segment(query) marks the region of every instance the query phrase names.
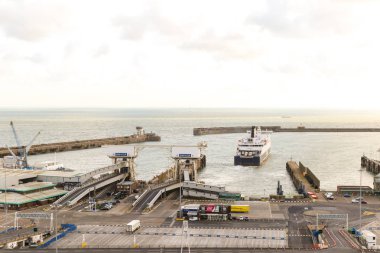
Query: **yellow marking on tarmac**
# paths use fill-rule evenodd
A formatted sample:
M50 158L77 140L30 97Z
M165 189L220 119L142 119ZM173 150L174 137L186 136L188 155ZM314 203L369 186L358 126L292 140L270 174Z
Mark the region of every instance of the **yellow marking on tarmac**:
M376 215L376 213L368 211L364 211L366 212L363 212L364 217L365 216Z

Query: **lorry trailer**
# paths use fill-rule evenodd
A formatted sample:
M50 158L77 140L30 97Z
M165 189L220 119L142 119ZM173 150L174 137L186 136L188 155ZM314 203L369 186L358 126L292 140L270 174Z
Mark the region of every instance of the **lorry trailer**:
M138 229L139 229L141 225L140 220L133 220L127 224L127 228L126 231L132 233Z
M231 205L231 213L248 213L250 210L250 206L248 205Z

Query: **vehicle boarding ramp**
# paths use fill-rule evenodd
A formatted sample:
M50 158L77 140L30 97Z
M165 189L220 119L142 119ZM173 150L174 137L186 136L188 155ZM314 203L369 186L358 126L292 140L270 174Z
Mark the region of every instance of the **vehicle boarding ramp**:
M75 188L59 199L53 204L58 206L61 205L66 205L71 206L75 204L81 199L95 189L99 189L103 187L118 181L122 180L125 176L125 174L114 173L106 176L107 177L102 177L88 184L78 187Z
M219 198L219 193L226 193L225 187L221 187L202 184L191 181L187 181L179 183L179 181L173 181L160 185L150 190L145 191L133 204L135 211L142 211L146 208L152 208L158 199L165 193L182 187L182 191L184 196L196 197L215 200Z
M188 170L184 170L184 179L185 183L186 181L190 181L189 171Z

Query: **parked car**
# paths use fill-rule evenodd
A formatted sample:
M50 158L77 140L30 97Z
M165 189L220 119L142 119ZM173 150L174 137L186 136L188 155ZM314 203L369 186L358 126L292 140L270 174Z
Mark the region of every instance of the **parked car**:
M352 199L352 203L359 203L361 201L362 204L366 204L369 203L362 198L354 198L356 199Z
M37 248L39 245L36 243L32 243L28 246L31 248Z
M244 217L244 221L249 221L249 218L248 217Z
M240 216L239 219L240 221L244 221L244 217L242 216Z
M111 203L107 202L102 204L101 204L99 208L101 210L110 210L113 206Z
M198 217L189 217L189 221L198 221Z
M348 198L352 196L348 193L346 193L342 196L346 198Z

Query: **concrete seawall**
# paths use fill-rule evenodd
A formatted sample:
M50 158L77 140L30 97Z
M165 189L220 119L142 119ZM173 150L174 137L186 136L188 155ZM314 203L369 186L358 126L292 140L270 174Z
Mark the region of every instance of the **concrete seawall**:
M261 130L270 130L274 132L380 132L380 128L308 128L304 127L290 128L283 128L280 126L261 126ZM245 133L250 130L251 130L252 126L238 126L234 127L221 127L199 128L193 128L193 135L197 136L201 135L218 134L241 133Z
M363 155L361 158L361 167L366 168L366 170L376 175L380 173L380 161L379 161L372 159L369 158Z
M320 186L320 182L319 180L310 169L306 167L305 167L300 161L298 165L295 161L289 161L286 163L286 167L288 174L289 174L298 193L306 195L307 192L312 191L319 191Z
M35 145L32 146L29 152L29 155L43 154L48 153L60 152L78 150L94 148L100 147L104 145L120 145L134 143L138 143L152 141L160 141L161 137L153 133L146 133L148 134L137 135L137 134L129 136L117 137L97 139L87 140L83 140L66 142L54 143ZM10 153L7 148L0 148L0 158L5 156L10 155ZM17 155L19 150L15 147L11 147L12 151Z

